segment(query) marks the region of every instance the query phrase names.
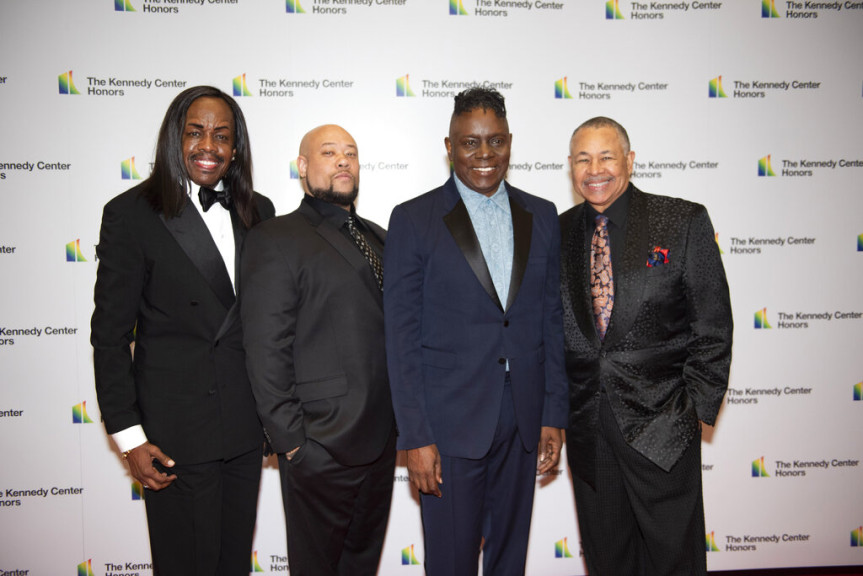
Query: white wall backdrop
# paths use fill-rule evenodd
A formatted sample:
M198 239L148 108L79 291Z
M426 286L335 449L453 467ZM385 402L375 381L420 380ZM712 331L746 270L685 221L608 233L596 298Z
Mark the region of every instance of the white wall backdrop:
M637 162L635 183L646 191L678 196L708 205L730 281L736 326L732 383L716 429L705 431L703 449L708 559L711 570L802 566L863 565L863 291L863 2L767 0L677 1L582 0L4 0L0 6L0 451L0 575L152 575L143 505L102 425L95 396L89 330L101 208L107 200L149 175L158 128L169 102L182 88L209 83L237 96L251 129L256 185L283 214L296 208L302 192L289 170L302 134L322 122L343 124L359 142L362 167L359 212L385 226L392 206L442 183L449 173L443 144L454 94L469 84L494 84L506 95L514 141L509 181L566 209L574 203L566 161L569 135L581 121L602 113L628 127ZM568 469L538 481L527 574L549 576L584 575ZM417 502L408 488L406 468L398 467L391 521L380 570L382 575L422 575L423 545ZM273 462L266 462L251 572L288 573L278 475Z

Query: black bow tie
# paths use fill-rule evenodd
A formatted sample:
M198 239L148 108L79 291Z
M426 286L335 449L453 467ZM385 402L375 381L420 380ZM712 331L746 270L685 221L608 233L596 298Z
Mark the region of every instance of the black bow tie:
M229 191L226 189L218 191L201 186L199 190L199 199L204 212L207 212L213 204L217 202L222 205L226 209L230 209L232 199Z

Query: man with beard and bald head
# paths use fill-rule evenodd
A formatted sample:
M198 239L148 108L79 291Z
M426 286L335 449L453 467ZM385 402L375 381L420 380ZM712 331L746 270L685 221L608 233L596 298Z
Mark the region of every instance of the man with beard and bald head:
M298 210L257 227L249 236L243 258L241 315L244 324L248 371L267 440L278 455L286 520L290 569L293 576L372 575L377 572L390 506L395 459L395 428L385 359L381 260L386 231L357 215L354 206L359 184L358 148L352 136L339 126L325 125L308 132L302 140L297 165L304 195Z

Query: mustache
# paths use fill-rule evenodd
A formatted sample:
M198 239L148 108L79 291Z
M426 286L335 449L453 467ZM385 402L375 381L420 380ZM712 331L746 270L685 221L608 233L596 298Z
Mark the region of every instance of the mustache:
M202 158L207 158L215 160L223 164L226 158L222 155L215 153L201 152L197 152L188 157L193 161Z

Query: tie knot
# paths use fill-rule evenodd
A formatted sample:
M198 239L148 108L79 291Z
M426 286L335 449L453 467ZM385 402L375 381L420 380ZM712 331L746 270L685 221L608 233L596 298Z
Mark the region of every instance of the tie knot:
M595 218L596 227L599 228L607 228L608 218L606 215L602 214L598 214Z

